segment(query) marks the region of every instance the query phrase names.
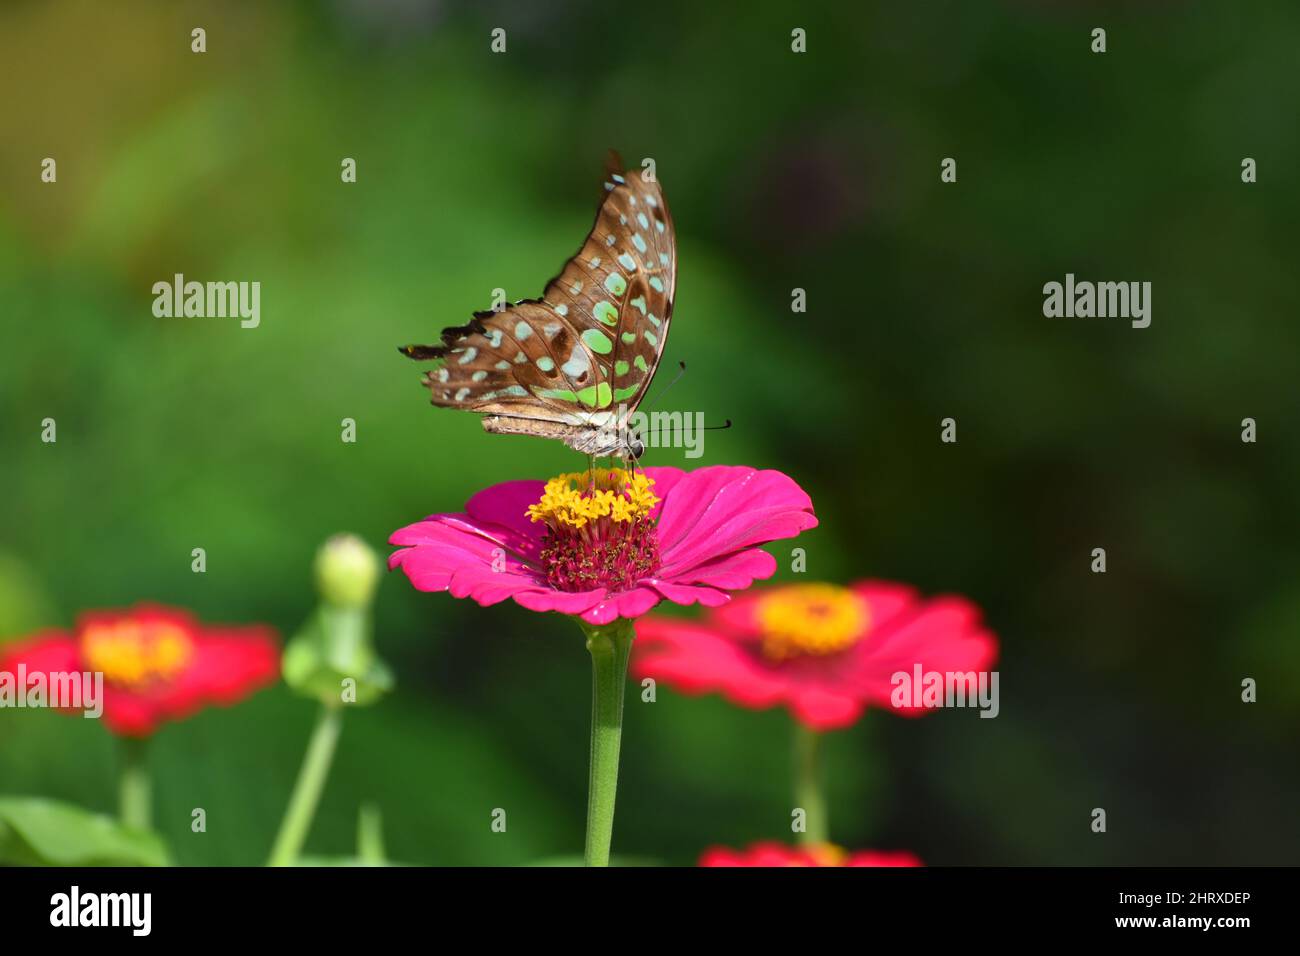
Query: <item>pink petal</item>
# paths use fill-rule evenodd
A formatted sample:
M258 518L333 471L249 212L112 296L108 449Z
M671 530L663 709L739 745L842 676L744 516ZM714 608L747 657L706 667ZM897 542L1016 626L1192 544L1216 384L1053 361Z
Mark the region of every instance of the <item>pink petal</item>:
M230 706L277 680L280 675L280 653L273 631L266 626L198 628L193 635L193 656L176 676L155 688L138 691L119 687L114 690L119 698L111 727L135 727L125 733L140 733L138 721L149 711L155 721L184 719L208 705Z
M664 501L676 485L687 475L686 471L673 467L661 466L643 468L642 472L653 481L652 491L660 500L651 511L649 516L651 520L657 520L662 512Z
M428 591L444 591L450 589L455 575L475 572L492 573L492 556L480 557L461 549L430 546L417 546L395 552L389 559L390 568L400 567L417 590ZM538 585L539 577L535 570L520 566L511 567L508 563L505 570L496 573L492 580L499 587L531 587ZM457 596L465 596L465 591Z
M643 615L663 599L660 594L648 587L638 586L630 590L612 595L582 615L587 623L598 625L607 624L619 617L632 619Z
M449 591L457 598L470 597L486 607L528 590L550 590L539 570L512 550L505 539L518 536L501 526L478 527L468 515L434 515L428 519L400 529L390 537L390 543L408 545L389 556L389 570L400 567L417 591Z
M529 572L535 570L530 561L520 555L510 544L511 531L496 525L478 526L466 515L433 515L427 519L397 530L390 536L389 543L408 546L389 556L390 570L406 563L415 550L425 555L424 567L430 571L440 565L447 574L459 567L497 564L512 572ZM433 589L444 589L445 585Z
M868 604L869 622L870 627L879 629L903 612L917 604L919 596L915 588L907 585L893 582L874 580L863 580L850 585L851 589L866 599Z
M27 639L0 647L0 671L16 674L17 667L21 662L29 674L39 673L80 672L84 667L77 642L74 637L65 632L51 630L38 633Z
M527 515L528 506L538 503L544 491L544 481L530 479L512 481L496 484L476 493L466 504L466 514L475 524L506 529L507 533L497 532L495 536L506 543L511 549L532 559L536 559L541 540L545 533L545 523L533 522Z
M467 515L457 514L439 514L397 530L390 537L389 544L409 546L440 546L463 551L476 558L492 560L499 548L507 559L513 555L518 562L531 563L532 552L536 551L537 543L524 539L509 529L498 525L480 525ZM390 555L390 568L397 566Z
M796 690L790 701L791 709L796 718L806 725L817 730L830 730L851 726L863 713L865 705L854 697L815 687L808 687Z
M728 604L710 612L709 624L717 629L729 632L729 638L739 641L756 641L761 638L760 627L757 617L758 609L772 588L753 590L736 596Z
M462 598L471 597L478 601L480 596L505 591L507 597L523 589L549 586L541 575L529 569L496 571L491 564L463 564L454 570L446 589L453 597ZM503 598L497 597L485 603L496 603Z
M676 584L656 577L643 580L639 583L653 588L669 601L681 605L690 605L698 603L705 607L716 607L727 603L730 598L728 594L709 586L697 586Z
M707 628L696 624L665 618L651 618L641 623L634 653L632 668L636 676L661 679L686 694L718 691L742 706L758 708L768 707L785 699L787 687L778 675L766 673L743 648Z
M916 855L906 851L859 851L851 854L848 859L843 865L847 867L920 867L924 865Z
M756 471L746 467L712 466L687 474L666 498L657 531L663 558L662 577L675 577L722 555L792 536L817 525L809 497L793 480L778 471Z
M721 495L725 505L731 505L732 496L725 493L746 478L755 473L754 469L744 466L718 466L706 467L684 475L669 494L664 495L664 504L658 526L661 549L666 553L677 546L688 534L695 523L705 519L709 511ZM711 524L716 525L717 519L710 519ZM734 514L733 508L727 514Z
M986 670L996 658L996 638L979 626L980 612L976 606L961 598L947 597L924 602L890 620L877 632L872 633L852 650L844 678L862 695L883 706L890 706L893 675L899 672L913 673L918 664L923 672L978 672Z
M677 581L684 584L706 584L712 587L725 590L741 590L749 587L755 580L770 578L777 571L777 561L770 553L756 548L728 554L674 575Z
M516 602L527 609L541 612L552 611L570 615L581 615L597 605L605 596L606 592L604 588L581 592L566 592L547 587L536 587L515 593L513 597Z

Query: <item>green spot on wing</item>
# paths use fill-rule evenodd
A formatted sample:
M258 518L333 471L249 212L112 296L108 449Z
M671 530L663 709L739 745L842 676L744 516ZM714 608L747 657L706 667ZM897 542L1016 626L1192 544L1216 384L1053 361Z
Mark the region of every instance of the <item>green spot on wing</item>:
M602 382L595 385L586 387L576 393L577 400L584 405L594 408L604 408L612 403L612 394L610 386L607 382Z
M613 350L613 345L605 333L598 329L587 329L581 335L581 339L592 351L603 355L608 354Z
M611 302L603 300L595 305L592 314L599 321L610 326L616 326L618 323L618 310Z

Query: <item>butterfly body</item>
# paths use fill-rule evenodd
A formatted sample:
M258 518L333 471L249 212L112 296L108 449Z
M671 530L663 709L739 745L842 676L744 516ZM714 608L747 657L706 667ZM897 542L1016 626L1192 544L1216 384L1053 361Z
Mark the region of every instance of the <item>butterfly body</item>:
M547 284L541 298L523 300L498 311L478 312L469 324L444 330L440 346L406 346L400 350L413 359L438 362L423 378L433 404L484 414L483 429L497 434L523 434L556 439L588 455L636 458L644 446L626 427L656 371L666 340L675 295L676 251L671 217L658 182L646 181L638 171L623 172L616 156L611 155L604 184L606 193L593 226L580 249Z
M593 416L593 420L580 420L570 423L495 415L485 416L482 423L484 430L496 434L521 434L560 440L572 449L594 457L616 456L627 459L638 459L645 448L640 438L628 432L626 418L620 419L617 413L610 412L603 418Z

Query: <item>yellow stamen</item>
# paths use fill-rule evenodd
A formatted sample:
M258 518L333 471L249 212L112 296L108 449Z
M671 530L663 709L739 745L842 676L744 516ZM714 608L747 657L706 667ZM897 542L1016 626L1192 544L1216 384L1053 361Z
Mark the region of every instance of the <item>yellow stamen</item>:
M527 513L532 521L544 521L553 526L565 525L579 529L600 518L606 518L614 522L629 522L647 515L660 499L652 493L653 480L642 473L631 473L623 469L613 468L580 473L564 474L547 481L540 501L528 508Z
M814 859L819 866L828 867L838 867L843 865L849 854L843 848L831 843L819 843L805 848L806 852Z
M848 589L828 584L803 584L782 587L770 592L759 601L756 615L762 636L762 652L770 659L779 661L802 655L827 655L841 651L857 642L865 633L869 624L869 614L865 600Z
M170 679L188 663L194 653L190 639L183 629L169 622L121 620L116 622L93 625L82 634L82 652L91 671L103 672L105 681L140 688L152 682Z

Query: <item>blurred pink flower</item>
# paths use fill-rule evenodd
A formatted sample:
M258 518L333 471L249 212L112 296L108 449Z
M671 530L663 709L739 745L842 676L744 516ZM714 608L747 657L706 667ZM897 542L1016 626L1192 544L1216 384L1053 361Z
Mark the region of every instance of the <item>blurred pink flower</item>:
M755 591L696 622L657 616L641 622L631 664L634 677L660 680L685 693L718 692L739 706L760 709L784 703L801 723L818 731L853 724L870 705L909 715L926 713L925 707L893 706L894 674L913 674L918 666L925 672L979 672L990 666L997 654L997 639L981 625L979 608L961 597L948 596L924 600L908 585L866 580L847 588L819 583L784 585Z
M494 485L474 495L459 514L436 514L394 532L389 543L400 546L389 558L390 569L400 567L417 590L446 592L488 606L510 598L525 608L579 616L591 626L643 615L661 601L717 607L729 601L729 593L775 573L776 560L759 546L793 536L818 524L809 497L793 480L780 472L737 466L712 466L689 472L663 467L626 472L619 469L561 476L548 482L523 479Z
M916 856L908 852L856 851L850 852L832 844L823 844L801 847L792 847L776 842L758 842L743 850L734 850L720 846L711 847L704 852L699 861L700 867L919 867L923 865Z
M61 676L86 672L103 674L103 722L113 734L130 737L150 737L164 722L180 720L209 705L232 706L280 677L280 653L273 629L263 625L235 626L201 624L189 611L144 602L126 610L95 610L81 614L73 631L46 630L0 650L0 673L15 673L21 665L29 677L40 673L49 687Z

